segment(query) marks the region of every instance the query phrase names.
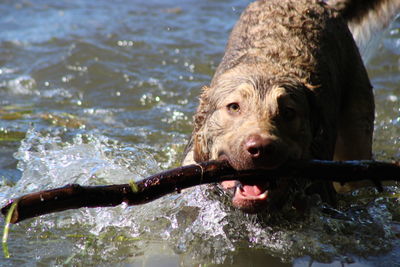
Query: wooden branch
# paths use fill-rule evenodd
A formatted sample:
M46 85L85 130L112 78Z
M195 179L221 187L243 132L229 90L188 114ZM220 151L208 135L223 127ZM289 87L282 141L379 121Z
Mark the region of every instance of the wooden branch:
M210 161L176 168L157 174L133 184L110 185L104 186L81 186L77 184L71 184L64 187L28 194L14 200L10 200L8 204L0 210L5 216L13 203L18 202L11 218L11 223L17 223L23 220L45 214L71 209L75 209L83 207L106 207L115 206L124 202L130 205L135 205L147 203L167 194L179 191L186 188L202 184L220 182L226 180L242 180L248 183L252 182L278 179L282 177L288 177L305 178L313 180L320 180L344 182L349 182L370 179L374 181L396 180L400 182L400 162L389 163L373 161L353 161L339 162L315 160L311 161L298 161L289 163L279 168L271 170L264 169L236 171L226 162Z

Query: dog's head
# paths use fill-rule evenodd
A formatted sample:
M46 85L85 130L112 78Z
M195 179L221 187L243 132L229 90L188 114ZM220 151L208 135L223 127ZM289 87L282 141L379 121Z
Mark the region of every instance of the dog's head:
M316 109L313 91L304 83L287 77L270 79L254 74L246 74L235 71L228 71L213 81L211 87L204 88L197 113L195 117L195 128L192 141L194 160L198 162L209 160L226 160L237 170L260 168L273 169L292 159L309 159L312 155L311 149L314 137L319 127L319 115ZM223 188L234 191L232 202L234 206L250 213L255 212L280 202L284 197L290 182L283 180L272 187L270 183L248 184L237 181L226 181L221 183Z

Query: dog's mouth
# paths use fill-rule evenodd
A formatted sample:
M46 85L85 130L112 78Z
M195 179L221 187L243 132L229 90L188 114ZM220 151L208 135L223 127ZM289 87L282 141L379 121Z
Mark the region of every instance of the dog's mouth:
M238 187L235 193L236 197L244 200L259 201L264 201L267 199L268 195L268 190L264 188L259 185L243 185Z
M232 205L246 213L258 213L267 210L273 206L277 206L281 201L281 196L284 195L286 182L280 183L266 181L259 183L249 183L248 181L228 180L220 183L221 188L232 196ZM225 153L221 154L218 160L226 160L233 167L238 170L259 168L257 166L249 165L250 166L236 165ZM263 166L263 168L273 169L280 166L282 163L275 164L275 161L274 164L269 166Z
M220 183L221 186L224 190L232 193L232 204L237 208L245 212L250 213L255 213L267 207L270 201L269 200L270 187L269 183L257 184L246 184L242 182L234 180L224 181Z

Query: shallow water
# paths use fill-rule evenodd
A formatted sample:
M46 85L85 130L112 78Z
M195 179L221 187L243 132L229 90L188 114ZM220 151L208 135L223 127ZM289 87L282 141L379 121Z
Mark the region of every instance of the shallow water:
M114 1L44 1L3 1L0 5L2 30L0 36L0 204L25 193L61 186L68 183L93 184L125 183L132 179L140 179L165 169L177 166L192 126L191 120L201 87L208 84L222 55L229 31L248 1L231 0L207 1L184 0ZM265 265L278 266L328 266L322 264L362 266L400 266L400 212L397 187L387 188L393 194L382 194L366 190L350 197L352 201L344 201L342 209L334 210L316 203L306 216L289 213L270 218L248 216L233 210L221 200L220 194L204 186L180 194L172 195L142 206L72 210L28 220L12 227L8 242L11 258L0 257L0 266L114 265L119 266L194 266L200 264L223 266ZM400 159L400 18L387 31L367 66L376 94L376 114L374 154L378 160Z

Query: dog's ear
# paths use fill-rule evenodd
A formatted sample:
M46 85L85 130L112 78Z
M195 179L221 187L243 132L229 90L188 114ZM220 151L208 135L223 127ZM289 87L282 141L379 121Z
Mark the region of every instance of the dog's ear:
M200 98L200 103L198 107L197 111L194 117L194 129L192 137L192 143L194 155L193 154L195 162L200 162L209 160L209 151L208 144L209 146L207 131L206 122L211 113L211 108L209 94L210 88L206 86L202 88L202 92Z
M315 138L322 130L322 121L323 119L319 105L316 99L315 92L310 90L306 87L304 91L305 91L308 103L309 111L309 122L310 124L312 137Z
M313 157L319 154L318 159L329 159L333 156L333 152L335 141L336 136L331 134L335 132L332 126L327 119L321 103L317 102L316 92L312 90L306 90L306 93L309 105L309 118L312 136L312 140L310 148L310 152Z
M208 113L209 115L210 109L209 92L210 88L206 86L202 87L202 92L199 100L200 102L195 115L194 118L194 132L198 132L203 126L207 118Z

